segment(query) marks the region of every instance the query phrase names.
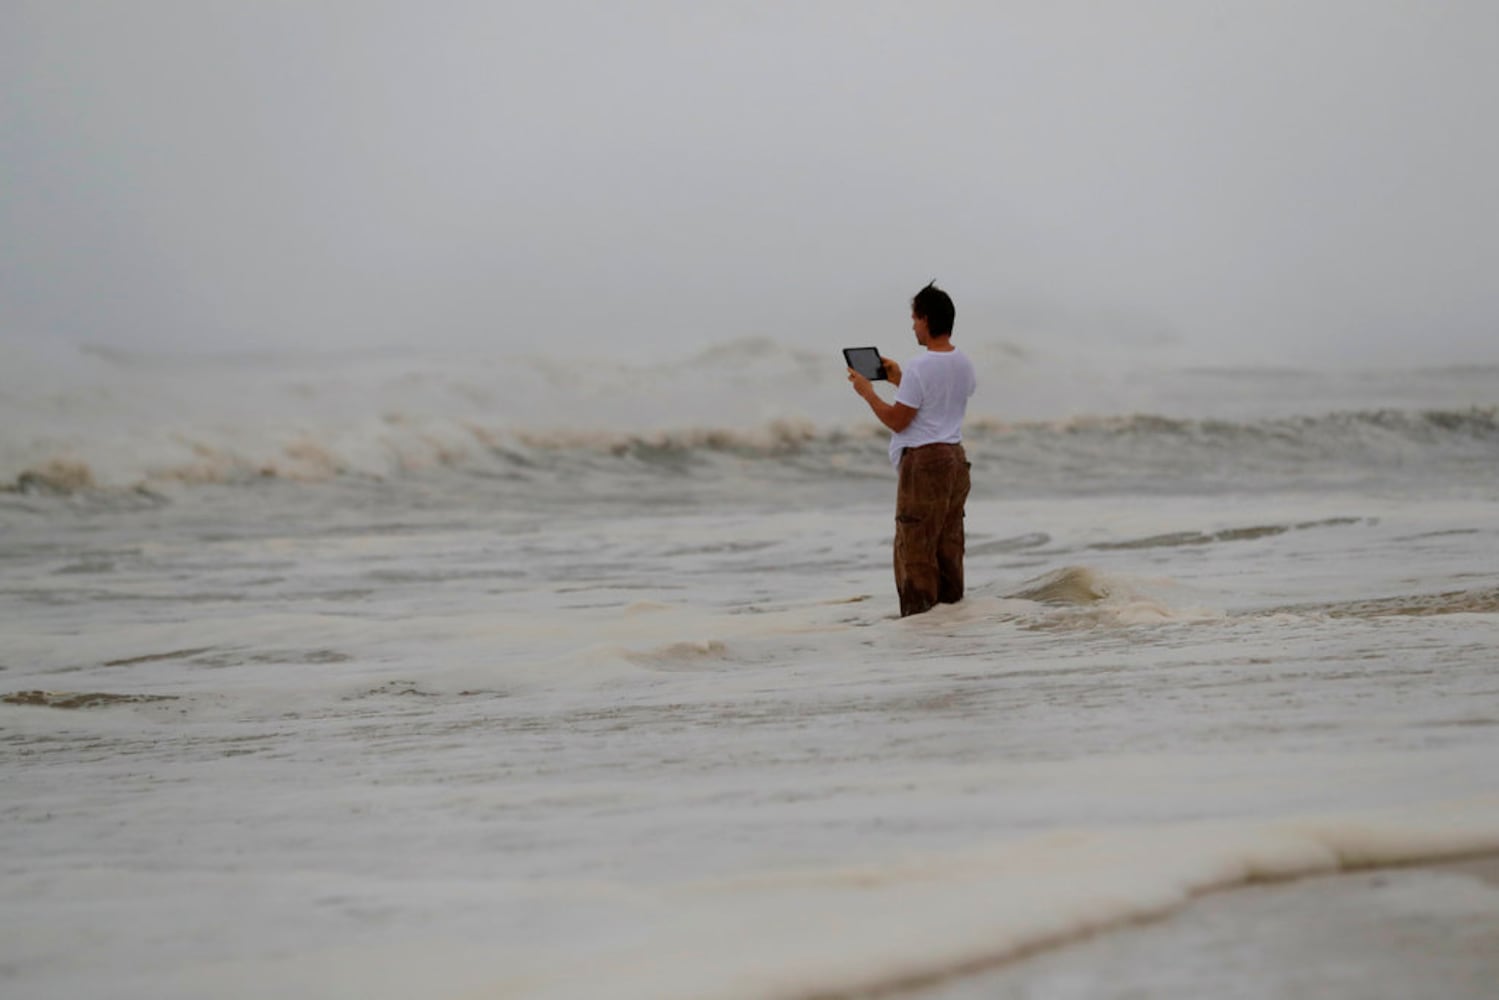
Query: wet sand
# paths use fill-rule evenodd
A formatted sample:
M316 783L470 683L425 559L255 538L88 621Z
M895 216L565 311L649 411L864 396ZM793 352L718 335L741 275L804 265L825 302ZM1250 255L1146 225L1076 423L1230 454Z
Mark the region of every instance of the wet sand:
M903 995L910 1000L1193 1000L1206 997L1252 1000L1405 1000L1412 997L1441 997L1445 1000L1493 1000L1499 996L1499 855L1413 867L1373 869L1248 887L1205 895L1162 920L1123 927Z

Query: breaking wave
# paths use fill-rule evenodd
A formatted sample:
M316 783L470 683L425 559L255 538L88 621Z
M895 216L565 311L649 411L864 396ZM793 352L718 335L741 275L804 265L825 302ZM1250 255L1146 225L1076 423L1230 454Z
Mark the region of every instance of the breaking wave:
M7 451L35 456L3 470L2 490L25 494L73 494L91 491L279 481L318 483L347 477L376 481L444 472L468 473L491 479L530 482L616 474L674 476L730 472L779 478L869 477L886 475L885 434L871 425L819 426L807 420L779 419L748 428L698 427L651 431L493 426L472 420L422 420L389 414L370 425L286 434L241 427L226 434L182 426L122 447L114 440L71 442L58 446L39 441ZM1170 483L1174 488L1255 481L1283 484L1305 478L1376 476L1382 468L1425 469L1456 475L1488 475L1499 460L1499 408L1477 407L1460 410L1376 411L1248 422L1179 419L1142 415L1012 423L973 420L964 435L978 475L1002 475L1008 482L1072 493ZM1189 544L1192 539L1154 539L1149 544Z
M471 475L496 483L576 489L621 475L794 481L886 477L885 433L847 389L836 346L787 345L752 337L653 362L378 353L219 356L153 355L100 348L0 343L0 492L65 495L265 482L385 481L446 474ZM1499 369L1299 373L1154 367L1151 359L1064 351L1064 346L965 343L981 378L965 432L977 476L997 476L1010 488L1055 493L1294 482L1301 477L1363 479L1384 470L1433 471L1458 481L1490 474L1499 452Z

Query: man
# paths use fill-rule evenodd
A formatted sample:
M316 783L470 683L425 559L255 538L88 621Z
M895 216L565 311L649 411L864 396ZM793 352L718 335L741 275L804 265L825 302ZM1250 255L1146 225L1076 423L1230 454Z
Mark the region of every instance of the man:
M889 455L898 472L894 572L902 617L925 612L939 603L955 603L963 597L964 507L970 488L970 467L960 441L967 401L977 386L970 360L950 343L956 311L949 295L931 283L916 294L911 303L913 330L917 343L927 350L908 361L905 370L889 358L881 358L890 381L898 387L894 404L884 402L866 377L849 368L848 380L882 423L892 431Z

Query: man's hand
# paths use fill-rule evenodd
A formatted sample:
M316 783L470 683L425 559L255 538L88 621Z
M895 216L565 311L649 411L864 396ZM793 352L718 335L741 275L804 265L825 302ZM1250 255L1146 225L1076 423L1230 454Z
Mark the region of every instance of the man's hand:
M882 356L879 358L885 369L888 380L894 385L899 386L901 382L902 372L900 365L892 359Z
M868 400L873 396L878 398L869 380L853 368L848 368L848 379L855 392L861 397Z

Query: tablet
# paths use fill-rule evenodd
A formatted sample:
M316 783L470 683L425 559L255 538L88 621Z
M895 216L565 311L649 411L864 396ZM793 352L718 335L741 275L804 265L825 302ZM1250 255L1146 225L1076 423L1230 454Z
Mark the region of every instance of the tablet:
M876 347L843 348L847 365L871 381L887 379L887 374Z

